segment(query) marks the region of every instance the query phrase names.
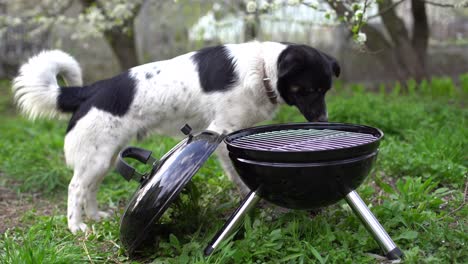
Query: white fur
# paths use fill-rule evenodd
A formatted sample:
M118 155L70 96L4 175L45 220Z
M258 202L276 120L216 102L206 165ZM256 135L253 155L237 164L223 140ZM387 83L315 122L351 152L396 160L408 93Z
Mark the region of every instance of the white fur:
M87 230L82 218L82 209L89 218L97 220L106 217L109 213L99 211L96 200L96 193L99 185L105 175L113 165L116 153L140 132L145 131L172 136L181 136L180 127L187 123L196 131L207 129L221 133L226 133L251 126L259 122L272 118L278 106L271 103L267 97L263 84L264 68L271 81L271 86L276 90L277 60L280 53L286 46L278 43L268 42L251 42L251 43L227 45L230 54L236 63L235 70L240 80L229 90L220 92L204 93L201 88L196 67L191 58L192 52L169 60L150 63L132 68L130 72L137 82L136 92L129 110L123 117L115 116L107 112L94 108L78 121L73 129L66 134L64 147L67 164L74 169L74 174L69 186L68 209L68 226L73 233ZM39 116L52 116L57 114L56 100L58 95L58 86L54 75L62 71L72 85L81 85L81 76L78 64L68 55L60 51L48 51L30 59L20 70L20 74L15 80L13 88L19 107L32 118ZM245 188L234 171L223 147L218 152L222 164L231 179ZM149 79L145 78L147 72L153 73L153 77ZM283 102L278 95L279 103ZM154 73L159 70L159 74Z
M59 94L59 87L56 76L61 73L70 86L82 86L81 68L74 58L60 50L52 50L50 51L44 51L35 56L30 58L19 70L19 75L14 79L13 84L14 99L22 112L27 115L30 119L34 119L38 117L53 117L58 115L57 106L57 98Z

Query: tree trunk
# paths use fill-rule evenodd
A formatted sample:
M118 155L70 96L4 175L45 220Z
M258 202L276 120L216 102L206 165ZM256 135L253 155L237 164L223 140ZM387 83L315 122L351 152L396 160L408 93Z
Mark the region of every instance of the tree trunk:
M128 33L123 33L117 28L104 32L104 36L108 43L111 47L113 52L117 58L121 70L126 70L135 66L139 65L138 58L137 49L133 32L133 30Z
M257 14L253 14L252 16L254 17L245 19L244 36L244 41L249 41L257 39L259 32L259 26L260 22Z
M404 83L407 77L407 73L404 67L397 58L394 53L392 45L379 30L367 24L362 27L363 34L364 32L367 36L366 46L372 53L380 63L382 65L387 69L389 74L393 74L393 78L398 80L402 83Z
M238 10L242 10L240 11L245 12L247 13L244 13L244 22L243 37L243 41L251 41L257 39L258 36L260 31L260 12L257 8L254 13L249 13L247 12L247 8L246 1L239 1L237 6Z
M412 45L424 69L425 73L427 73L427 57L429 36L430 32L426 10L426 6L424 1L418 0L412 0L411 5L412 3L412 13L414 22L413 26Z
M387 8L393 4L392 0L385 0L378 3L379 11L382 12L381 18L393 42L394 57L403 65L406 73L405 79L416 78L414 79L420 80L426 76L424 66L420 59L417 52L414 47L404 23L402 19L398 17L394 8L390 9Z
M0 78L2 78L9 77L6 72L4 62L4 58L2 57L6 56L4 49L5 43L0 43ZM7 6L6 2L1 2L0 0L0 15L2 16L7 14ZM2 35L6 32L2 33L0 33L0 37L2 38L2 42L4 42L4 40L5 36Z
M103 32L104 37L112 49L113 53L117 58L121 70L126 70L139 64L138 59L137 49L135 41L134 30L134 21L138 15L139 11L143 4L135 5L133 10L131 10L132 16L127 19L121 27L114 27L110 29ZM80 0L84 8L88 8L93 5L95 5L102 10L102 11L106 17L106 13L100 4L97 0ZM123 32L123 28L128 28L129 32L127 33Z

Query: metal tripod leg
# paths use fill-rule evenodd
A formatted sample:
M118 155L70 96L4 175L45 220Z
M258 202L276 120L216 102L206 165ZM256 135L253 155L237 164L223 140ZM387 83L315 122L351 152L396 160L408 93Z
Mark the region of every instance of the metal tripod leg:
M396 245L369 209L357 193L354 190L347 194L345 198L347 202L354 212L360 219L367 229L373 236L385 253L387 258L391 260L403 258L403 253Z
M236 229L242 221L245 214L246 214L256 205L260 198L253 190L245 197L240 206L231 216L222 228L215 236L211 241L209 245L205 248L204 253L207 256L211 254L223 240L231 235Z

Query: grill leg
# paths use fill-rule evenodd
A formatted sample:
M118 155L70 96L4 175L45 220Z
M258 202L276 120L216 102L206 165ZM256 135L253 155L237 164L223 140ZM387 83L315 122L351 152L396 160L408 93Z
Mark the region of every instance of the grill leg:
M211 254L225 238L229 237L236 229L242 221L245 214L246 214L256 205L260 198L255 192L256 191L251 191L244 199L241 204L239 208L231 215L229 219L211 241L209 245L205 248L204 253L207 256Z
M385 253L387 258L391 260L403 258L403 253L396 245L369 209L357 193L354 190L347 194L345 198L347 202L350 206L354 212L360 219L367 229L373 236Z

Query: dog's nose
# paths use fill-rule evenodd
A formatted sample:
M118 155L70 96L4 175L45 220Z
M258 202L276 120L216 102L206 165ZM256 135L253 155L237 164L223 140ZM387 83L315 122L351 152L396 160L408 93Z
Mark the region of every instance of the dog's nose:
M322 114L318 117L317 121L320 122L328 122L328 116L327 112L326 112Z

